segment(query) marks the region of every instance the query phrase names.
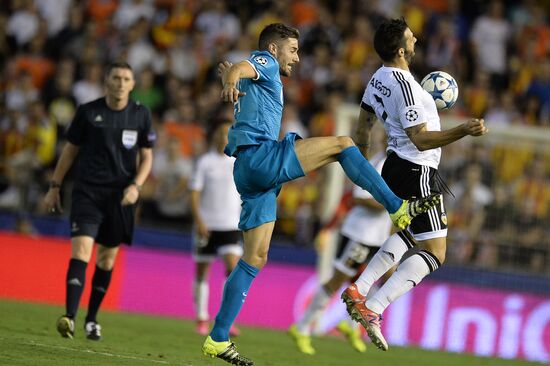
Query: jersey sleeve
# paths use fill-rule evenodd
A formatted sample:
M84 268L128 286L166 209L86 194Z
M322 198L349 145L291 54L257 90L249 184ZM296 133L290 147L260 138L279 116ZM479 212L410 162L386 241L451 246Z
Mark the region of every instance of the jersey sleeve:
M86 134L86 127L85 112L82 105L77 108L77 109L72 121L69 126L67 130L67 139L71 144L79 146L84 142Z
M156 140L156 133L152 126L152 119L151 112L149 109L142 106L141 108L146 108L143 127L141 133L139 134L138 145L141 148L152 148Z
M402 77L397 79L397 86L391 91L395 93L394 100L396 104L396 110L400 121L404 129L423 123L427 122L426 112L422 103L422 94L423 90L419 84L413 80L411 81Z
M259 54L252 56L247 60L256 71L256 77L252 80L261 81L266 81L271 80L275 78L279 71L279 66L273 57L266 55Z
M189 183L189 189L195 191L202 191L204 187L205 179L205 161L204 156L203 158L199 158L199 159L196 164L192 177Z

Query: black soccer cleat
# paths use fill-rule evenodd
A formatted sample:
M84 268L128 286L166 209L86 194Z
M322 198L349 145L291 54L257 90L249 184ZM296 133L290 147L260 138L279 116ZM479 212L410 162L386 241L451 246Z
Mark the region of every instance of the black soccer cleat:
M92 321L85 323L85 327L86 337L87 339L97 341L101 340L101 326L97 323Z
M212 357L216 357L221 359L231 364L239 366L253 366L253 361L243 356L238 352L234 343L227 341L217 342L213 340L209 335L203 345L202 350L204 355Z

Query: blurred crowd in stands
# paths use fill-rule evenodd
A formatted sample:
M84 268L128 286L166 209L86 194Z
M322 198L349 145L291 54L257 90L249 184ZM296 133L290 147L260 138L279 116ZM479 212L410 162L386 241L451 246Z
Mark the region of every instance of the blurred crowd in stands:
M153 173L142 193L141 223L188 229L190 224L187 184L196 157L208 149L207 137L211 120L232 117L232 107L220 104L221 85L215 71L219 61L239 62L255 49L259 31L267 24L281 21L297 27L301 33L300 63L291 79L285 79L285 107L282 132L295 131L304 137L333 135L336 122L335 111L345 103L359 104L366 83L380 62L372 47L373 32L381 18L404 16L418 40L413 72L418 79L438 68L455 76L460 87L459 104L441 116L484 117L490 130L520 125L550 134L550 1L420 0L277 0L223 1L209 0L5 0L0 5L0 209L18 212L17 231L32 232L29 216L43 214L41 200L76 107L101 96L104 67L111 60L126 60L134 69L137 85L131 97L151 108L158 136ZM444 150L441 171L454 195L447 197L450 228L450 261L481 266L548 273L550 266L550 161L548 153L534 148L519 148L508 143L488 145L481 142L476 145L457 144ZM321 224L318 212L324 171L320 171L285 187L280 198L278 233L297 245L311 246ZM64 192L70 192L70 180L64 185Z

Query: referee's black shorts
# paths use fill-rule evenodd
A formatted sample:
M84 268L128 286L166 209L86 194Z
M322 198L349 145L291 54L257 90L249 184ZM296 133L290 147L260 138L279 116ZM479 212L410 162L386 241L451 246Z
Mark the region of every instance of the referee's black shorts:
M121 202L123 195L123 188L118 188L84 185L76 183L72 195L70 218L70 225L71 237L84 236L94 237L96 243L111 247L115 247L123 243L130 245L133 237L135 209L135 205L122 206Z
M388 185L396 195L404 199L408 199L418 197L423 197L435 192L440 192L436 178L437 170L428 166L420 165L411 162L401 158L394 152L390 152L385 162L382 171L382 176ZM409 229L413 236L417 240L425 240L434 238L447 236L447 219L442 198L441 203L425 213L418 216L413 219Z

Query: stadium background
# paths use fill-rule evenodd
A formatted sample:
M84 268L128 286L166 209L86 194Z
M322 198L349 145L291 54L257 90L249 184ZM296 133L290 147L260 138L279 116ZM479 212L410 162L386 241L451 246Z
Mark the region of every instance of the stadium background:
M245 7L240 1L147 0L11 0L0 3L0 229L0 297L60 304L63 300L62 280L68 248L66 216L46 218L40 202L64 139L64 133L77 105L101 96L103 68L109 60L125 59L133 66L138 84L131 97L152 108L158 139L153 173L143 190L136 246L123 251L116 284L107 299L106 308L193 318L191 299L190 222L186 186L195 158L205 150L210 121L221 116L232 117L231 107L219 104L220 84L214 73L219 60L239 61L254 49L258 33L269 22L284 21L301 30L301 63L292 78L285 80L285 108L282 133L293 130L304 136L331 135L348 126L370 76L380 63L371 45L373 30L382 17L403 15L419 40L413 71L419 81L429 71L441 69L456 77L461 92L457 106L441 115L446 127L466 117L484 117L492 134L475 142L467 139L444 149L441 172L454 195L447 197L450 228L448 266L393 307L385 326L392 343L542 361L550 361L550 143L550 51L549 1L458 1L454 0L378 1L248 1ZM257 298L249 297L241 320L246 324L285 328L297 316L308 300L315 274L315 237L350 187L341 177L336 190L330 167L286 186L281 193L272 259L256 288ZM275 306L270 320L255 318L253 301L264 302L269 288L286 301ZM155 288L157 283L166 283L165 291L179 300L167 301L158 293L143 291L131 280L138 276ZM407 317L409 307L440 310L436 316ZM40 267L42 284L21 275ZM71 185L69 176L63 190L67 206ZM220 290L214 284L211 302L216 305ZM334 321L330 316L318 331L325 332ZM20 257L26 258L25 266L14 265ZM213 283L223 275L218 268ZM280 287L293 282L294 288Z

